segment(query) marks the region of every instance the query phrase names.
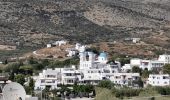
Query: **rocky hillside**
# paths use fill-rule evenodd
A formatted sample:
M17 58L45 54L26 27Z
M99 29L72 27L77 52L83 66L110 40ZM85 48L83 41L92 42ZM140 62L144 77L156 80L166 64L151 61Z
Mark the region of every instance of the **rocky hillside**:
M31 48L40 47L44 46L47 42L59 39L66 39L72 41L77 41L87 43L102 41L112 41L122 39L126 37L139 37L143 38L148 37L157 33L161 30L166 34L170 31L169 27L165 27L170 25L170 0L0 0L0 44L4 44L15 45L19 48L27 47Z

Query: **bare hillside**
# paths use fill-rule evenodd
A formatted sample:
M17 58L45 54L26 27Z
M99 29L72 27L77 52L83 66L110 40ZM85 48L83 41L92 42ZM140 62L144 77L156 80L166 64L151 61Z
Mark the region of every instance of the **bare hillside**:
M169 33L170 31L169 27L164 27L170 25L170 0L0 0L0 45L11 45L17 46L17 49L25 48L27 49L33 49L40 48L50 41L61 39L65 39L69 40L73 42L78 41L84 43L93 43L105 41L112 41L124 39L126 37L139 37L144 38L149 37L155 34L159 33L160 30L164 32L164 35L169 37Z

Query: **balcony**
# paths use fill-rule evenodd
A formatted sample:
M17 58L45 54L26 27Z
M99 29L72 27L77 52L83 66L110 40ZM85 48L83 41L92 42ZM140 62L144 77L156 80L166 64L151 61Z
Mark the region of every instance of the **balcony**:
M57 85L57 81L45 81L44 83L42 80L40 84L43 85Z

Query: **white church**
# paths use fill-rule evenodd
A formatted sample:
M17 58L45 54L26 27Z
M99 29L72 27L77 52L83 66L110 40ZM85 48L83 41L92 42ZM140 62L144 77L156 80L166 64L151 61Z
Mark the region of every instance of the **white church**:
M116 62L111 64L107 64L108 60L107 53L103 52L98 56L92 52L84 52L80 53L80 63L79 70L82 72L84 77L83 77L82 81L85 83L97 84L100 81L104 79L109 79L113 74L114 73L118 73L121 66L120 62Z

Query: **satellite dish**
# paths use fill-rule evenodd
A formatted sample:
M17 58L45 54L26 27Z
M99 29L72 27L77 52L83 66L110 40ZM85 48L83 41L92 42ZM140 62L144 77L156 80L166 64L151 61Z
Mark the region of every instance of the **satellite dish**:
M2 90L3 94L4 100L25 100L26 96L26 94L25 90L22 85L18 84L20 83L13 82L11 83L10 83L4 86L3 91Z

